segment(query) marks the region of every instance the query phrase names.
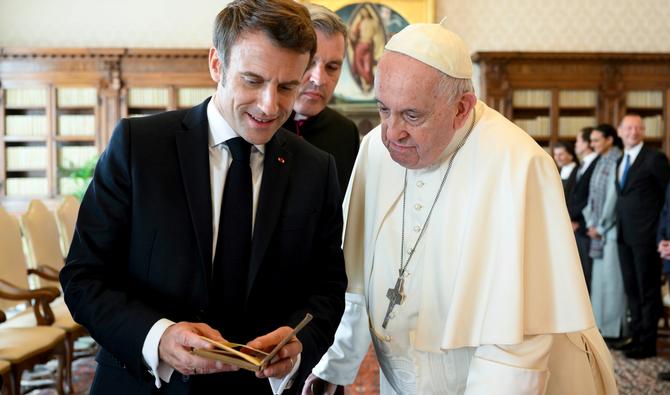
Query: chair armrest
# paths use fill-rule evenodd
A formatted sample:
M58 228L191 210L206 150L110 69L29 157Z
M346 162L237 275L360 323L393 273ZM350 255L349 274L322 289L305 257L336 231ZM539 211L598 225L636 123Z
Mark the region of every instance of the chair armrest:
M3 280L0 280L0 298L12 300L22 300L31 302L35 316L38 325L51 325L55 318L53 312L50 307L49 303L59 296L60 292L53 287L42 288L30 290L19 288Z
M59 272L51 267L46 265L41 265L35 268L27 270L28 274L34 274L38 276L47 280L59 282Z

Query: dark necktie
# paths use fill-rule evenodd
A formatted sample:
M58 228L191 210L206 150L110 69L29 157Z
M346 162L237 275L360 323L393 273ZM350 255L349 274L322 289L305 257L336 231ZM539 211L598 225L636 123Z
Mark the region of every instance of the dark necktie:
M631 165L630 160L630 156L631 155L627 154L625 156L623 172L620 181L620 188L623 189L625 184L628 173Z
M224 309L220 311L211 311L216 316L235 317L234 313L242 313L246 295L246 286L250 255L252 231L252 184L250 162L250 155L251 145L239 136L226 141L233 158L227 174L222 199L216 249L213 267L213 280L211 285L210 302L214 309Z

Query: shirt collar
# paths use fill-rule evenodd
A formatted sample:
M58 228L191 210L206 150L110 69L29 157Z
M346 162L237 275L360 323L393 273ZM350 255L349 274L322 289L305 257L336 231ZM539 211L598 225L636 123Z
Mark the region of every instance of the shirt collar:
M240 137L232 128L224 118L214 103L216 96L213 96L209 102L207 108L207 115L209 127L209 132L208 139L209 147L213 147L218 146L228 140L236 137ZM263 155L265 146L264 144L262 145L253 145Z
M623 154L627 154L631 156L632 157L637 157L644 143L642 140L641 142L629 149L625 149Z
M295 120L293 121L307 120L309 117L305 115L300 114L296 112L293 119Z
M595 152L590 152L590 153L586 155L582 158L582 163L585 165L582 167L588 167L588 165L599 155Z

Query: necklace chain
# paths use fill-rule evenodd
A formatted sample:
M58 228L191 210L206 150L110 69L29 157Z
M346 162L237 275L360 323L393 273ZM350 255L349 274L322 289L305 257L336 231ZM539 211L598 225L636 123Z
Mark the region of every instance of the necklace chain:
M404 277L407 268L419 242L424 234L437 202L445 184L453 164L455 157L462 147L470 134L474 126L476 117L474 107L473 110L473 116L471 124L467 132L459 142L454 152L449 161L448 166L442 179L435 197L432 203L426 219L414 244L408 252L408 259L403 263L405 239L405 220L406 202L407 180L407 168L405 168L403 193L402 210L401 246L399 277L400 278Z

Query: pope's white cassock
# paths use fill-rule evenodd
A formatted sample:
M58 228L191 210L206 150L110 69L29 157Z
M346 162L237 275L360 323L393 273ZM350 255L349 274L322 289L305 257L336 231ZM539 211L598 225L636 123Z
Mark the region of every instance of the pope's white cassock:
M332 346L312 372L326 381L339 384L353 383L360 363L372 340L381 368L381 394L616 394L610 353L596 329L566 207L560 178L551 158L528 134L480 101L463 128L458 131L436 165L418 170L407 170L404 239L404 255L416 243L455 148L474 123L472 130L453 160L453 167L407 270L404 302L396 306L386 329L381 326L388 307L387 290L395 285L398 276L402 241L404 168L392 160L381 139L379 126L363 139L345 201L345 227L344 247L349 279L346 310Z

